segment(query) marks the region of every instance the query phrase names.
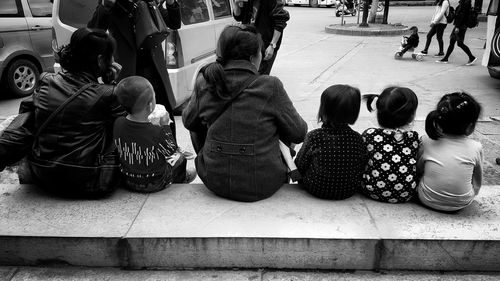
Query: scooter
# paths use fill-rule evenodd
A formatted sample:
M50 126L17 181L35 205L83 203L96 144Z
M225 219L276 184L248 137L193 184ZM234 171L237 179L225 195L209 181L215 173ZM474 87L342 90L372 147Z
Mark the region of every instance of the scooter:
M343 3L343 0L337 0L336 3L336 14L335 12L336 17L340 17L342 14L346 15L350 15L355 16L357 12L357 3L355 2L351 2L352 0L346 0L345 6Z

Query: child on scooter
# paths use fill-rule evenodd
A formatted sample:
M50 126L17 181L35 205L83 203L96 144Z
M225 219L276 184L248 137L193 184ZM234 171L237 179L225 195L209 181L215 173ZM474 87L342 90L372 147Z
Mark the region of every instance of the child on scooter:
M419 42L418 29L416 26L412 26L409 30L410 32L410 36L404 35L401 41L401 46L399 51L395 53L395 58L401 58L408 50L412 50L416 48L418 46Z

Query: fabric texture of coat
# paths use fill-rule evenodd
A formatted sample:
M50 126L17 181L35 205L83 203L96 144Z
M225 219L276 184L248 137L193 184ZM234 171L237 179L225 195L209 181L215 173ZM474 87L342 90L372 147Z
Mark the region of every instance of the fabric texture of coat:
M186 128L193 132L204 132L208 128L204 145L198 153L196 164L198 174L207 187L219 196L239 201L257 201L268 197L275 193L287 180L287 167L282 157L278 143L280 139L285 143L300 143L304 140L307 130L307 124L297 112L287 94L280 80L274 76L261 75L241 93L216 120L214 120L226 102L212 92L203 77L200 73L197 80L195 91L183 113L183 121ZM257 69L248 61L238 60L228 62L224 67L229 91L234 95L243 82L253 75L257 75Z

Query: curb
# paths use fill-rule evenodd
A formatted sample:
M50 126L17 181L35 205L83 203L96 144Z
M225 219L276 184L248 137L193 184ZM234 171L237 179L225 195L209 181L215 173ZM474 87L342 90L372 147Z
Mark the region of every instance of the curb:
M358 24L347 24L343 25L337 24L333 24L325 27L325 32L332 34L346 35L355 36L394 36L403 35L407 31L408 27L403 25L377 24L369 24L369 27L359 27Z

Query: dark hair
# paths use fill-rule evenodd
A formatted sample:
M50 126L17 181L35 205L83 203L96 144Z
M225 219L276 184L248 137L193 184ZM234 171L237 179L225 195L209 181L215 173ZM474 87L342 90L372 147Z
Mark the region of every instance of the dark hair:
M453 93L444 95L438 103L436 110L431 111L427 116L425 124L425 129L428 136L432 139L437 140L445 134L458 136L463 135L467 135L472 133L471 127L473 130L481 112L481 105L470 95L464 92L455 92Z
M105 61L111 63L116 45L115 41L109 34L102 30L83 27L76 30L72 35L69 44L62 47L58 50L57 55L59 62L64 69L70 72L87 72L97 77L100 76L100 71L98 63L98 56L102 55Z
M413 26L408 29L415 32L418 32L418 27L417 26Z
M379 125L386 128L395 129L408 124L413 121L418 104L418 99L415 93L411 89L404 87L396 87L394 86L384 89L380 95L369 94L367 95L363 95L363 99L367 101L367 108L370 112L374 111L371 105L374 99L378 97L376 104L377 114L377 118Z
M328 125L345 124L354 124L358 117L360 109L361 97L359 89L348 85L337 84L329 87L322 93L320 106L318 114L318 121Z
M149 102L151 102L154 96L154 92L150 83L146 78L139 76L131 76L121 80L116 87L115 91L117 98L118 102L124 107L126 111L130 114L143 110L145 106L147 106Z
M445 1L443 0L436 0L435 3L435 5L442 6L442 3Z
M248 25L237 24L226 26L220 35L216 50L217 58L216 62L210 64L201 69L204 78L212 89L210 92L212 92L222 98L226 97L227 91L226 79L223 67L228 61L235 60L245 60L250 61L251 57L261 52L262 44L263 46L262 40L255 27Z

